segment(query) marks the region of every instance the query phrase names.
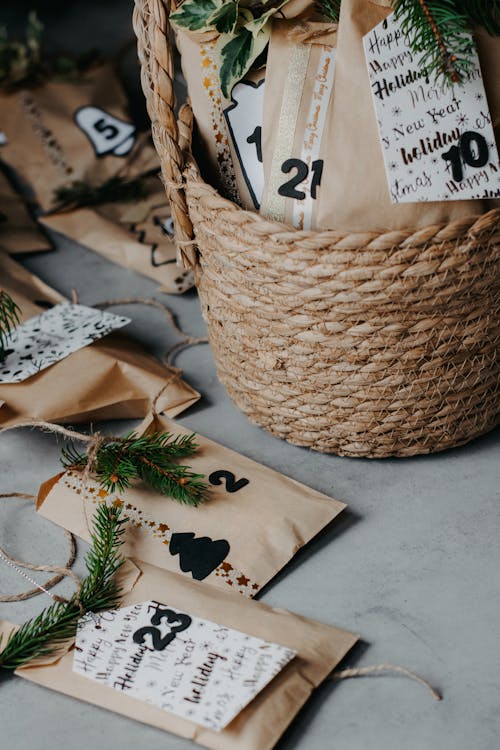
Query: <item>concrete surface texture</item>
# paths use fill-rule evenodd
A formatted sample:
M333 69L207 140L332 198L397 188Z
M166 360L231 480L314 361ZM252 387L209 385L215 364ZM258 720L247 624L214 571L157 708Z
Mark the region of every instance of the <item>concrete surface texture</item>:
M367 678L327 684L317 692L278 746L283 750L431 750L495 750L500 732L500 661L499 632L500 430L465 447L434 456L395 460L350 459L316 454L281 442L249 423L229 400L217 378L209 346L199 346L181 353L175 363L184 369L185 379L202 393L203 399L180 418L179 422L348 504L338 521L305 549L262 593L262 601L360 633L362 642L349 657L348 665L361 666L387 662L406 666L422 674L443 692L444 700L437 704L421 686L399 677ZM1 749L9 750L88 750L89 746L109 750L187 750L191 743L9 676L0 678ZM154 282L112 265L83 248L58 237L56 252L25 258L22 263L67 296L77 287L82 303L92 304L112 297L153 296L170 304L185 331L198 336L205 332L196 293L166 298ZM36 492L40 483L59 470L60 445L52 435L17 430L0 438L0 491ZM65 560L66 542L60 529L36 516L29 502L11 500L0 503L0 544L17 557L41 562ZM118 308L134 320L128 331L159 357L176 339L159 312L152 308ZM0 605L0 617L19 623L40 611L49 599L37 598L27 602ZM0 565L0 592L22 591L26 584L4 565ZM74 7L79 29L91 21L102 38L103 26L94 24L102 4L93 2L86 16L79 2ZM125 34L131 3L109 3L106 19L116 16L118 26ZM76 571L81 571L86 544L80 543ZM135 423L126 422L111 427L124 431ZM71 590L66 582L56 589L60 594ZM61 15L58 22L62 29L71 23Z

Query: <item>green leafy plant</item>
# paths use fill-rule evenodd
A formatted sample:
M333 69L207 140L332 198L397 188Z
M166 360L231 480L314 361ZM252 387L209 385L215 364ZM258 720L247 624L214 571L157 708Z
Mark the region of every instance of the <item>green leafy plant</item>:
M102 442L98 448L91 472L107 492L122 492L131 486L134 480L141 479L157 491L181 503L195 506L207 498L208 486L203 482L204 476L192 472L188 466L179 464L178 460L192 455L198 448L194 435L174 436L167 432L155 432L137 436L133 431L120 438L113 438ZM66 469L84 469L87 465L88 459L87 454L79 451L71 444L63 451L62 462Z
M43 27L37 16L36 11L31 11L28 17L24 42L17 40L9 40L6 27L0 27L0 83L7 83L14 85L29 78L40 65L41 55L41 42Z
M500 0L394 0L394 9L397 18L401 20L403 29L411 47L418 57L421 68L442 82L449 83L456 83L467 77L472 68L472 59L471 55L473 48L470 32L472 26L481 25L492 35L500 35Z
M269 42L272 18L288 1L263 0L259 2L252 0L185 0L176 12L169 18L175 26L193 31L208 31L220 35L217 44L220 57L220 67L219 72L222 94L229 99L232 89L260 59Z
M58 53L48 56L44 51L42 43L44 28L35 11L31 11L28 16L24 40L10 38L6 26L0 26L0 87L10 89L39 83L49 78L74 81L78 80L82 72L98 59L98 55L94 49L78 56Z
M13 330L19 321L20 309L11 297L4 291L0 290L0 364L6 358L7 348L9 340Z
M125 560L120 553L126 519L121 517L121 510L101 503L97 508L94 518L91 548L86 557L86 576L83 580L80 590L73 595L69 601L57 601L34 618L27 621L8 639L4 649L0 653L0 670L15 670L33 659L49 656L63 643L75 635L79 617L88 612L96 612L116 607L120 599L120 590L114 578Z

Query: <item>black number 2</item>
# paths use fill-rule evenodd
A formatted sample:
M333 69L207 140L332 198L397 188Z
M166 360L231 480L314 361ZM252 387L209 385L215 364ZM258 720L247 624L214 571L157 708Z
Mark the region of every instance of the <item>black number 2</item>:
M298 190L297 187L308 178L309 172L309 167L304 161L295 158L291 158L284 161L280 170L285 174L289 174L293 169L297 170L295 174L292 178L281 185L278 190L279 195L297 200L304 200L307 194L302 190ZM311 199L317 199L317 190L320 184L323 170L323 160L315 160L310 167L313 174L311 184Z
M249 484L249 480L245 478L241 478L240 480L236 480L236 476L232 472L224 470L218 470L213 472L209 476L209 482L213 485L221 485L223 480L225 480L225 488L228 493L235 493Z
M138 644L144 644L145 636L149 634L151 637L153 649L159 651L164 650L176 637L177 633L184 631L191 625L192 619L187 615L176 612L172 610L159 608L151 618L151 626L147 626L139 629L133 634L133 641ZM153 626L160 625L164 618L170 624L179 623L170 628L170 632L163 636L158 628Z
M489 153L488 143L482 134L471 131L467 131L461 137L458 145L452 146L446 153L442 154L442 158L446 161L451 162L453 180L460 183L464 178L463 163L476 168L484 167L488 163ZM472 148L475 143L475 149Z

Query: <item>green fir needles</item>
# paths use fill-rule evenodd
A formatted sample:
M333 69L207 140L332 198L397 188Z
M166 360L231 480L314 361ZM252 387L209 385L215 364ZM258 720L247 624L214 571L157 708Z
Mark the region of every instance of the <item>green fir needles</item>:
M134 480L141 479L157 491L183 504L195 506L207 498L208 486L203 482L204 476L191 472L190 467L178 463L179 459L191 456L198 448L194 435L174 436L167 432L156 432L140 435L131 432L120 438L106 438L99 444L91 470L105 490L111 493L122 492L131 486ZM67 468L86 468L88 459L87 454L75 449L74 445L70 445L67 449L63 450L63 465Z
M54 192L54 204L58 209L72 207L94 206L114 202L129 202L138 200L144 197L146 193L143 182L140 178L128 181L119 176L114 176L105 182L95 187L83 181L75 181L68 185L58 187Z
M471 54L473 49L470 32L473 26L483 26L491 35L500 35L500 0L394 0L394 9L397 18L401 19L403 28L412 49L419 57L419 65L426 71L442 81L449 83L458 83L469 75L473 66Z
M0 670L15 670L33 659L50 656L63 643L75 635L79 618L86 612L96 612L114 608L119 604L120 591L115 579L115 575L124 562L120 552L125 523L127 519L121 518L121 510L103 503L98 506L95 512L91 547L86 557L87 576L83 579L79 592L74 594L69 601L62 600L57 601L34 618L24 623L8 640L4 650L0 652Z
M6 357L8 343L13 330L19 322L20 309L9 295L4 291L0 290L0 364Z
M316 6L320 14L329 21L333 23L339 23L341 0L317 0Z

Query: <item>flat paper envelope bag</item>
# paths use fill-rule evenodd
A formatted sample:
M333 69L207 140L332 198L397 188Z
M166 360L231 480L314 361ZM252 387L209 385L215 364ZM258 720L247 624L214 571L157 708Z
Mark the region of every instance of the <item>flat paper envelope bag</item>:
M211 489L208 501L196 508L179 504L140 483L124 493L109 496L92 479L83 488L80 471L67 471L41 486L37 508L42 515L83 538L89 538L86 516L92 516L96 503L104 501L122 506L131 523L126 533L125 554L232 592L252 597L309 541L344 509L345 505L251 460L198 434L199 451L188 461L194 471L205 475ZM157 418L151 426L154 430L167 431L176 434L190 434L189 430L164 418Z
M62 423L72 423L97 420L144 417L161 391L156 408L174 417L199 399L199 394L170 369L145 352L138 344L124 336L113 334L82 349L21 383L0 384L0 422L0 427L31 419L37 419ZM0 253L0 283L2 288L11 295L22 311L22 320L26 320L61 302L66 301L63 297L6 255Z
M162 602L175 609L283 646L297 652L297 656L226 728L219 732L204 728L155 706L149 705L73 672L73 652L68 653L56 663L50 666L19 669L16 674L33 682L195 741L202 746L216 750L271 750L314 690L332 671L357 641L358 636L282 610L275 610L261 603L247 600L154 567L140 563L143 574L131 592L124 597L121 607L152 600Z

